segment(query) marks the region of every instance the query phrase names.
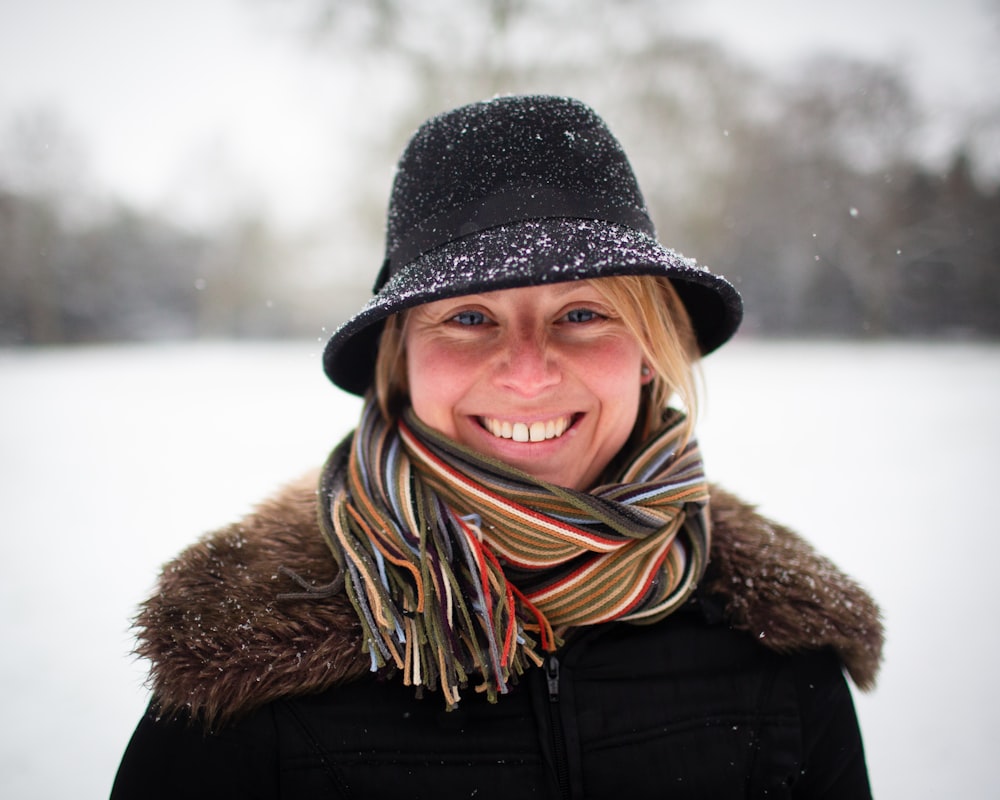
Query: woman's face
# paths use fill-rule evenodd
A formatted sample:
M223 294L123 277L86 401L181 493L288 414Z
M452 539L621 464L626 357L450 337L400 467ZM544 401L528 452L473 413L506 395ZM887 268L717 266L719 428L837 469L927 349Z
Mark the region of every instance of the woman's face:
M642 355L640 344L602 297L587 281L505 290L432 302L409 311L404 331L410 401L418 418L434 429L484 455L493 457L547 482L578 489L588 489L627 440L636 420L640 402Z

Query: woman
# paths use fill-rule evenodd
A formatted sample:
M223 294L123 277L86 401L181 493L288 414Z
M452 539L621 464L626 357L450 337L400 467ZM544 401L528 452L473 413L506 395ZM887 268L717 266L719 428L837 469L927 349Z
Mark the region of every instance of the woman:
M112 797L606 797L621 793L683 797L869 797L861 739L843 669L864 689L874 683L883 639L877 609L864 592L798 538L706 481L691 428L697 404L691 365L733 336L741 317L741 300L732 285L659 245L627 159L599 116L575 100L543 96L500 98L458 109L426 122L401 158L389 206L386 258L371 301L332 336L324 355L325 373L341 388L367 397L356 432L333 451L320 477L291 486L241 522L193 546L170 565L138 618L139 654L150 659L153 700L124 757Z

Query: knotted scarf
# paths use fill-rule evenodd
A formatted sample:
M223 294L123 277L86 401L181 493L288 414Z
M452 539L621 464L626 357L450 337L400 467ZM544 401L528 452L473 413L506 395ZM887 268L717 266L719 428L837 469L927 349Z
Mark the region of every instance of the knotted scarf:
M612 481L585 493L546 483L491 458L482 456L427 427L410 411L390 425L369 398L350 444L345 476L336 478L342 459L332 456L325 467L319 521L345 580L345 590L360 619L373 671L394 664L408 685L441 689L449 708L459 703L459 689L474 678L493 701L522 673L561 643L559 634L569 628L617 620L639 624L659 621L685 602L705 569L709 543L708 492L697 444L683 441L682 415L669 411L661 429L624 458Z

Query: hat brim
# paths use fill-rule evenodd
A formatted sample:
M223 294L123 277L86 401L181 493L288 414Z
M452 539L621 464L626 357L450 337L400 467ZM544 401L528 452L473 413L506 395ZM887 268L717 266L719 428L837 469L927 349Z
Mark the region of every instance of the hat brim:
M363 396L372 383L379 339L385 320L392 315L427 302L458 296L528 286L624 275L656 275L669 278L689 314L702 356L718 348L734 334L742 318L742 302L738 292L726 279L663 247L654 238L630 228L602 221L560 218L524 221L476 232L431 251L399 269L356 315L339 327L327 343L323 358L325 372L334 384L351 393Z

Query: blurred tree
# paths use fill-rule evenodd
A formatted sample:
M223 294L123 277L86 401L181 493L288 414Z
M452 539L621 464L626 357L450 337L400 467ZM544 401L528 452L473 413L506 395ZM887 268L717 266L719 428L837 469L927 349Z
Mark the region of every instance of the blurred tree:
M880 255L886 234L885 207L893 172L906 163L907 135L917 118L908 92L895 76L881 67L826 59L801 72L794 83L762 85L756 91L768 115L730 105L734 112L727 140L732 145L724 161L724 169L714 177L724 199L718 216L698 222L706 259L739 277L747 303L750 328L773 333L887 333L884 317L890 288Z
M284 247L262 215L249 213L205 231L189 231L155 214L96 198L87 181L82 147L66 125L50 114L35 112L13 121L0 143L0 345L210 336L271 336L302 332L277 263L286 257Z
M53 246L59 241L60 223L50 205L38 199L26 198L0 189L0 343L45 343L63 341L64 331L58 305L57 278L53 264Z
M85 196L86 155L79 138L61 117L44 109L31 109L13 118L0 135L0 163L3 167L0 183L0 289L0 320L5 328L17 329L17 338L35 342L54 342L65 339L64 320L60 312L61 266L61 239L64 229L88 207Z
M169 223L123 206L97 223L66 233L65 240L63 311L72 341L113 341L119 339L149 340L191 335L194 330L196 264L208 244L202 237L177 229Z
M896 302L893 309L894 327L904 334L1000 335L1000 188L982 189L974 178L967 153L959 150L945 175L937 175L915 168L892 195L892 240L896 246L894 278L897 286Z
M293 309L297 298L291 297L281 261L281 249L266 220L256 213L229 222L217 232L210 246L205 248L195 266L198 275L193 284L197 290L197 332L203 336L270 337L301 333L304 328L297 325Z

